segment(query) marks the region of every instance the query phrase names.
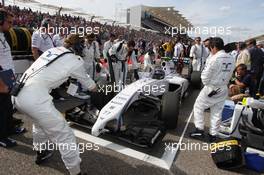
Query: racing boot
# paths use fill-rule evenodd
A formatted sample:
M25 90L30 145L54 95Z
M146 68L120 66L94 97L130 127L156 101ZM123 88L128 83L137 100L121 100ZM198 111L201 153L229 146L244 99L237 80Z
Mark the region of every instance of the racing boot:
M80 172L80 173L76 175L89 175L87 173L83 173Z
M204 136L204 131L197 128L196 127L195 131L191 132L189 135L190 137L195 139L202 140L204 139L205 135Z
M16 146L17 146L17 145L16 141L10 138L3 138L1 139L0 140L0 147L9 148Z
M209 135L209 142L211 143L215 143L217 139L217 136L211 135L209 133L208 137Z
M45 150L43 151L37 151L37 154L35 162L38 166L39 165L41 164L50 158L51 158L54 152L53 150Z

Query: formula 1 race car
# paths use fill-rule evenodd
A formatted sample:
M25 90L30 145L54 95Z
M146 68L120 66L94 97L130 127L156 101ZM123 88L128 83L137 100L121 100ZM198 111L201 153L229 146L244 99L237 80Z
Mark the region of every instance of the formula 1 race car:
M156 68L150 73L141 73L141 79L127 86L117 94L106 92L109 86L107 85L105 89L101 88L97 93L91 93L91 100L87 103L71 110L66 113L66 119L75 124L91 129L91 134L98 137L100 134L107 133L129 143L142 147L150 147L169 129L175 129L177 126L179 112L181 100L184 97L189 86L189 81L179 74L175 72L175 68L171 62L173 60L163 60L160 67ZM110 88L114 89L116 87L113 86ZM189 65L189 62L184 63Z

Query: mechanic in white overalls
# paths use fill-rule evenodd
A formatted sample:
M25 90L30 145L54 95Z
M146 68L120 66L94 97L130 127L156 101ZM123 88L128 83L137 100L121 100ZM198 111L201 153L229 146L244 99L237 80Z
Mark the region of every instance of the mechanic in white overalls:
M3 87L3 85L5 85L4 81L0 78L1 83L0 87L1 91L0 96L0 147L9 148L17 145L15 140L9 138L10 133L11 134L19 134L24 132L25 128L14 127L14 123L15 119L13 117L13 106L10 93L7 91L9 91L7 87ZM0 8L0 71L5 71L11 69L15 74L15 68L13 59L11 53L11 49L5 37L4 32L8 32L11 29L13 22L14 15L8 11L2 8ZM18 119L15 120L18 121Z
M116 35L112 33L110 35L110 39L104 43L103 54L103 55L106 60L108 52L111 47L115 44L115 41Z
M135 46L135 42L133 41L129 41L126 45L125 41L120 41L122 42L118 42L112 46L109 50L109 55L108 62L110 65L109 64L109 69L111 77L111 81L116 83L115 84L119 87L119 90L121 90L125 84L126 80L127 72L127 59L129 55L128 56L129 53L132 54L132 50L133 52Z
M49 49L55 47L51 35L50 35L48 30L53 26L52 20L48 18L46 18L41 22L41 26L40 29L33 32L32 37L32 53L35 60L37 60L40 55Z
M144 69L143 67L144 72L152 72L150 71L154 70L154 66L155 54L154 52L150 50L150 51L147 52L144 56Z
M178 59L177 63L175 65L177 73L182 74L182 72L184 65L183 61L184 51L184 47L182 43L182 40L179 38L178 38L176 43L174 47L174 57Z
M138 58L139 51L136 49L135 48L132 52L131 57L130 55L131 65L131 69L133 72L134 77L137 81L139 78L138 71L139 67Z
M98 41L97 43L95 34L91 33L92 34L87 35L87 38L85 43L85 47L83 51L83 58L85 62L85 68L88 75L94 80L95 78L96 71L95 67L97 62L99 62L100 57L99 46Z
M204 137L204 111L210 107L210 129L209 134L211 142L215 141L221 122L222 112L224 105L225 100L228 96L228 88L227 86L229 82L235 68L235 59L224 51L224 41L220 38L216 37L211 39L210 45L212 56L207 60L206 65L201 75L201 77L204 87L201 91L195 102L194 107L194 122L196 129L194 132L190 133L191 137L200 139Z
M60 29L59 33L55 34L52 39L53 39L53 42L55 47L62 47L64 44L64 40L66 39L67 35L66 31L64 30L68 29L63 25L62 26Z
M201 42L201 38L200 37L196 37L195 39L195 43L191 48L189 57L192 58L192 63L193 71L202 71L204 68L206 62L206 58L207 58L209 54L207 49L205 47Z
M37 156L36 163L40 164L51 156L53 152L42 147L49 141L50 141L59 145L65 145L69 147L59 147L62 159L66 167L71 175L75 175L80 174L80 164L81 160L79 154L78 144L76 149L70 149L76 145L76 139L72 130L68 125L62 114L56 109L53 103L53 98L48 94L51 90L58 87L70 77L77 79L81 84L91 91L96 91L96 85L92 79L85 73L84 62L82 58L78 56L82 53L83 48L82 39L77 35L70 34L65 41L65 47L59 47L50 49L42 54L25 73L26 77L29 77L17 97L15 97L15 102L17 109L24 113L32 119L34 124L33 127L33 139L34 149L37 149ZM46 68L45 65L59 55L62 55ZM39 71L37 70L44 65L45 67ZM70 54L69 51L73 51Z

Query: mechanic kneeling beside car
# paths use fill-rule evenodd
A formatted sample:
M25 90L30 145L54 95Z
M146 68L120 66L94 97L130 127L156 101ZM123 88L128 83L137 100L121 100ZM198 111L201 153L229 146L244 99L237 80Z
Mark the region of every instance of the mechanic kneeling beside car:
M80 56L83 50L83 39L78 35L70 34L65 41L65 47L52 48L43 53L22 76L21 80L24 85L18 93L13 92L17 109L24 113L32 119L34 124L33 127L33 139L34 149L38 149L36 163L39 164L50 157L52 156L52 151L41 147L49 141L58 145L69 145L66 149L59 147L62 159L66 167L71 175L81 174L80 165L81 160L79 154L79 150L76 144L76 139L73 132L60 112L54 106L52 97L49 93L54 89L58 87L70 77L77 79L82 85L82 86L91 91L96 91L96 85L92 79L85 73L84 62ZM76 145L75 149L70 149L72 145Z

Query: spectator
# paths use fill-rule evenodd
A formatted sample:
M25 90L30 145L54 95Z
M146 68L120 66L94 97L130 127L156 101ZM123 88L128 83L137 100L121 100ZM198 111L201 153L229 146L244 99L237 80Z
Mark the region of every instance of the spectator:
M250 58L250 54L248 50L245 42L240 42L239 45L239 49L240 51L237 57L236 62L236 66L241 65L239 64L244 64L246 65L248 70L252 69L251 68Z
M253 39L249 41L248 40L247 44L249 51L250 55L251 67L251 71L253 74L253 78L256 79L256 87L258 87L263 73L264 56L264 52L261 49L256 47L256 41L257 40Z
M171 39L169 42L167 42L164 44L162 46L165 51L165 57L167 57L172 58L173 54L173 43Z
M232 55L236 60L240 52L239 46L239 42L237 42L236 45L236 50L234 50L230 53L231 57Z
M264 41L258 41L256 45L257 45L258 49L259 47L264 53L264 43L263 45Z
M230 96L232 100L236 102L241 101L244 97L248 97L250 95L255 95L251 93L253 93L254 83L251 77L250 73L248 73L247 68L248 67L244 64L240 64L236 67L234 77L231 79L229 87L229 98Z

